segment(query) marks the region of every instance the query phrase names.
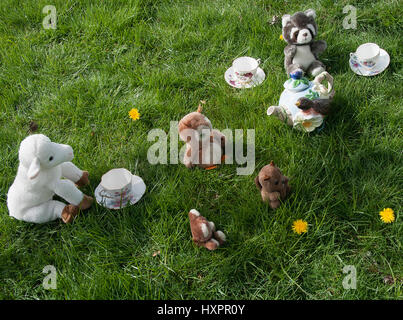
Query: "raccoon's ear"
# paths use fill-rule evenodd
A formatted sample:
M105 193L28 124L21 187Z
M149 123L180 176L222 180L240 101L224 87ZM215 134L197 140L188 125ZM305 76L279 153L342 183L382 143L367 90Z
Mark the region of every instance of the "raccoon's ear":
M283 15L282 20L282 27L285 27L287 23L291 21L291 15L287 14L285 15Z
M305 13L308 17L312 17L314 20L316 17L316 13L314 9L309 9L305 11Z

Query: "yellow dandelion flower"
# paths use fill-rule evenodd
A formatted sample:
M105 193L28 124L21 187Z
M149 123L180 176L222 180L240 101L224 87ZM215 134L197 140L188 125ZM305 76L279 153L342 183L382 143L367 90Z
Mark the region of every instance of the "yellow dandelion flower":
M385 209L379 212L380 218L384 223L390 223L394 221L395 220L394 211L390 208L383 208Z
M279 36L280 41L281 40L284 40L284 38L282 34Z
M138 109L134 108L130 110L129 113L130 118L134 120L138 120L140 117L140 112L139 114Z
M293 222L292 230L296 233L299 234L306 233L308 228L308 223L305 221L300 219Z

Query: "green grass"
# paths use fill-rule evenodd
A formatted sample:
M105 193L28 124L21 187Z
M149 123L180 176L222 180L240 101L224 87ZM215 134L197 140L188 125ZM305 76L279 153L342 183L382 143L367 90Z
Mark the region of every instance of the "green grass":
M402 139L402 5L397 1L304 1L221 0L191 1L122 0L118 1L1 0L0 8L0 298L7 299L403 299L402 221L401 212L403 182ZM6 204L6 194L16 174L19 142L27 135L30 121L38 123L38 132L48 135L52 140L71 145L75 152L75 164L90 172L91 185L83 190L92 195L103 173L114 167L125 167L144 178L148 188L138 205L115 212L95 205L69 225L56 222L43 225L34 225L10 219ZM283 69L283 49L286 43L279 40L281 23L269 24L273 16L311 8L317 9L318 37L327 41L329 47L321 57L335 79L334 114L327 119L323 133L311 135L300 133L265 115L267 107L277 103L286 75ZM182 165L149 165L147 133L154 127L169 131L169 123L196 109L199 100L206 100L205 113L217 129L256 129L256 171L250 176L236 176L236 165L226 165L212 171L188 170ZM272 159L291 180L293 193L278 210L272 211L262 202L253 181L259 169ZM348 67L348 55L360 44L367 41L376 42L390 53L391 63L387 71L373 78L358 77ZM243 54L261 58L267 78L262 85L251 90L235 90L224 83L223 74L234 58ZM196 208L228 235L228 243L214 253L192 244L187 211ZM44 30L42 8L48 4L55 4L58 14L58 30ZM358 24L357 30L343 30L343 9L347 3L357 6ZM42 268L54 264L58 273L57 290L44 290ZM344 265L355 265L358 277L356 290L343 290ZM383 225L377 213L386 206L395 209L396 222ZM309 232L301 236L292 233L291 226L295 219L305 219L309 224ZM139 108L141 119L134 122L127 117L132 107ZM393 283L383 282L390 275Z

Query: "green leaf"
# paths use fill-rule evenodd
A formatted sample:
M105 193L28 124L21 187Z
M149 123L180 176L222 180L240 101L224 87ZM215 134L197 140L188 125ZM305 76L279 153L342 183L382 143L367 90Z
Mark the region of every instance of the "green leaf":
M311 100L313 100L319 98L319 94L317 92L313 91L310 89L309 88L308 94L305 95L305 97Z

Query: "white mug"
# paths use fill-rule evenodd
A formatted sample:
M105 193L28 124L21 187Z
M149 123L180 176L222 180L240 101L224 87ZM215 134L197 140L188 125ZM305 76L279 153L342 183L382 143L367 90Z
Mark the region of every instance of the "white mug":
M255 75L261 61L260 59L255 59L251 57L243 56L245 57L240 57L234 60L232 66L234 70L235 75L238 80L244 83L246 83L250 82Z
M373 43L366 43L361 45L357 48L357 49L355 53L350 53L350 57L356 62L357 62L362 66L368 69L369 69L373 68L376 64L380 54L380 48L377 44Z
M100 184L102 188L100 192L100 196L102 197L103 201L107 206L120 208L126 206L130 199L132 192L132 176L131 172L126 169L122 168L117 168L109 171L103 175Z

